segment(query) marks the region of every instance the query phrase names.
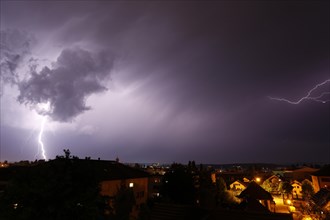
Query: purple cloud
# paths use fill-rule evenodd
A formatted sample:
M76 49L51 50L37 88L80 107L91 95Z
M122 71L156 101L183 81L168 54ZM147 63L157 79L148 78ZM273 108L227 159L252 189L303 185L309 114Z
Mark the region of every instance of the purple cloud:
M19 91L18 102L34 106L41 103L49 103L50 107L50 111L38 113L50 116L53 120L63 122L71 121L80 114L90 109L90 107L86 105L86 98L92 94L106 91L107 89L103 84L104 80L109 79L110 74L113 64L114 59L111 53L104 51L95 54L79 48L64 49L56 61L51 68L45 66L40 72L32 71L30 78L19 83Z

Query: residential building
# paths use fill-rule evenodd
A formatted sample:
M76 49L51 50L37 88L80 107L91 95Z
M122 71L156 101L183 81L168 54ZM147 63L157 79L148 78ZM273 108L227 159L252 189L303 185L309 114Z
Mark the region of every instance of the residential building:
M301 182L302 181L305 179L312 180L311 178L311 174L319 170L314 168L304 166L306 167L304 167L290 171L285 171L284 173L284 177L289 180L296 180Z
M325 188L330 188L330 165L329 165L324 166L324 167L317 171L312 174L312 181L314 188L315 192L318 192L320 189Z
M299 181L295 180L291 183L292 188L293 187L292 191L294 199L295 198L301 198L302 196L302 185Z
M261 187L260 185L253 181L251 181L244 191L242 191L239 196L236 197L243 199L248 207L256 207L259 211L261 206L256 206L256 204L261 203L264 207L264 209L271 211L273 211L275 207L271 207L273 206L273 199L272 195ZM251 206L249 205L252 204Z
M238 180L234 181L234 182L230 184L230 189L234 191L242 191L246 188L247 184L247 183L242 182Z
M148 182L149 174L141 170L133 168L117 162L111 161L94 161L94 163L99 163L99 168L103 168L103 173L102 180L100 183L100 195L109 197L109 206L112 206L114 201L115 196L121 187L132 188L135 198L135 206L132 211L132 216L137 217L138 212L139 208L142 204L146 203L148 198Z
M148 190L149 198L155 198L160 196L160 190L163 183L163 175L155 174L156 175L152 175L149 177Z

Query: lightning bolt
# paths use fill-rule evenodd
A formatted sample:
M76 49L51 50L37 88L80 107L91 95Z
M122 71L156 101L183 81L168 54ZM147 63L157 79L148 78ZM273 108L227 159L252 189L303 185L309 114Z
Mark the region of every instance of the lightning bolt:
M43 119L41 123L40 131L38 137L38 142L40 146L41 151L43 159L45 160L47 159L45 150L44 145L42 140L43 132L44 134L44 129L46 121L46 117L43 117Z
M330 79L328 79L323 82L318 84L311 89L307 94L307 95L303 97L296 101L291 101L287 99L283 98L269 97L271 100L282 101L287 102L287 103L296 105L301 103L301 102L305 100L309 100L322 103L326 103L330 101L330 99L324 99L324 96L329 95L330 95L330 92L324 92L317 96L312 96L312 93L319 88L325 85L330 82Z

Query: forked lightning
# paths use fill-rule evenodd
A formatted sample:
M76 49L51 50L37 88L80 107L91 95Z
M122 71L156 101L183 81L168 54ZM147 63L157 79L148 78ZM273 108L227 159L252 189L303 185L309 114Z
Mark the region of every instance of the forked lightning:
M309 100L322 103L326 103L330 101L330 96L329 98L330 92L330 91L320 93L322 94L315 96L314 97L312 93L314 92L321 87L322 87L326 86L327 83L330 83L330 79L328 79L323 82L318 84L309 91L306 96L303 97L296 101L291 101L287 99L283 98L269 97L271 100L282 101L287 102L287 103L296 105L306 100ZM330 86L330 85L328 85L329 88ZM328 95L328 99L327 97Z

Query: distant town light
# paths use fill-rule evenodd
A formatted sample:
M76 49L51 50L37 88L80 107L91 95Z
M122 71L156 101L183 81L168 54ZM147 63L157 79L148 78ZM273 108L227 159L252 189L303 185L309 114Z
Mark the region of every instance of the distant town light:
M257 177L256 180L258 182L262 181L261 180L261 178Z
M134 183L132 181L130 184L129 182L129 186L131 189L134 185Z

